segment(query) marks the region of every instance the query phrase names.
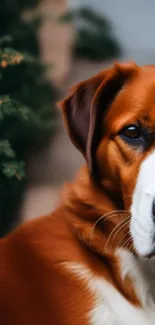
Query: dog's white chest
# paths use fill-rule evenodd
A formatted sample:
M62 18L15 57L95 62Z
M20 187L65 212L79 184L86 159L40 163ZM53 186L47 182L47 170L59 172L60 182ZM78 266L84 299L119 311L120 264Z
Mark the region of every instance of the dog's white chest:
M128 252L122 250L118 252L118 254L121 260L122 272L122 277L129 275L133 282L136 293L143 306L142 308L135 307L135 306L128 302L128 300L123 297L120 292L115 289L111 284L102 278L95 277L91 271L83 265L81 265L74 263L66 263L67 269L74 273L82 280L84 280L88 287L95 297L95 304L93 309L89 313L88 317L90 325L155 325L155 303L150 291L155 292L155 278L150 273L146 274L144 270L143 265L138 264L134 257Z
M98 282L96 282L96 293L98 300L95 308L91 311L90 315L90 324L93 325L155 325L155 306L148 306L144 309L137 308L131 304L110 284L103 280L94 280Z

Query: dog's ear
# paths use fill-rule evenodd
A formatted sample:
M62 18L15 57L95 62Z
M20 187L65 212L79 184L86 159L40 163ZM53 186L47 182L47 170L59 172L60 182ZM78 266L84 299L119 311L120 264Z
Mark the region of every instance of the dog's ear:
M90 172L94 175L95 159L95 152L99 139L100 130L99 125L100 125L99 121L102 113L104 114L118 92L122 87L126 79L130 76L136 71L138 67L134 63L130 62L121 64L116 63L113 68L103 71L97 75L87 80L80 83L71 89L71 93L65 100L60 103L62 109L65 122L70 137L75 146L81 151L86 158Z

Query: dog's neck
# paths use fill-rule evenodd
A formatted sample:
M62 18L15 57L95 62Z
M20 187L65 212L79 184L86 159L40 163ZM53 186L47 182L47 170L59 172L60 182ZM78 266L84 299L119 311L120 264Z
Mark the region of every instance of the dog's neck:
M117 224L125 213L125 210L120 210L120 206L117 203L117 199L113 201L114 193L110 195L106 188L95 183L89 174L87 167L83 167L78 174L74 182L65 187L64 196L64 200L65 210L79 237L81 237L89 247L93 250L93 249L102 255L113 255L113 249L112 247L108 250L109 245L106 245L106 254L104 251L104 247L112 230ZM122 234L120 231L120 237Z
M65 189L64 194L65 213L78 237L80 241L84 242L88 249L101 259L109 274L110 280L128 300L135 304L139 305L139 299L136 294L131 280L127 275L124 279L122 276L120 259L115 249L106 247L109 236L112 230L112 223L105 222L103 227L95 226L99 219L118 209L116 205L105 190L94 184L90 177L86 167L83 167L77 177L75 182L71 184Z

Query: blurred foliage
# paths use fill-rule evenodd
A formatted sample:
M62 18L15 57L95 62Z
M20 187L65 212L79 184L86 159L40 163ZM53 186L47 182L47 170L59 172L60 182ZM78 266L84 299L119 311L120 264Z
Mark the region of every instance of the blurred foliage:
M4 1L0 1L0 22L2 18L2 22L3 21L10 19L10 21L14 21L19 18L19 17L23 11L23 10L27 9L31 9L37 6L40 1L41 0L2 0Z
M82 7L77 10L72 11L66 13L60 17L60 23L66 23L72 21L76 23L77 21L78 27L76 33L75 41L73 46L74 54L77 57L94 60L103 60L109 58L115 57L119 55L121 50L119 44L115 39L112 33L112 29L111 25L107 19L103 16L93 10L89 8Z
M38 18L31 22L22 21L21 14L23 9L36 4L36 1L3 0L0 4L0 236L4 235L17 223L18 210L27 180L26 171L26 157L31 151L44 144L52 135L55 129L56 124L55 115L55 102L59 96L58 91L54 86L46 81L44 76L47 68L40 61L40 53L38 41L36 34L42 20Z

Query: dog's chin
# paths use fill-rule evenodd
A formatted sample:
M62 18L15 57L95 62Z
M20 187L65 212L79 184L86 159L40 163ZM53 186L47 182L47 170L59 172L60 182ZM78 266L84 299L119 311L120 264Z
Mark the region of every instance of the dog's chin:
M134 244L135 250L135 255L140 258L146 259L150 259L155 257L155 244L152 244L152 247L148 250L146 252L145 247L142 249L140 249L140 250L135 247L135 246Z
M149 259L155 256L155 225L152 217L150 212L144 211L139 211L142 213L137 213L138 208L133 206L132 206L130 226L130 233L132 238L133 244L135 250L137 255L142 258L146 258Z
M155 256L155 244L154 227L151 227L147 229L147 227L145 228L146 230L145 231L142 229L145 229L141 226L140 222L137 222L136 218L137 217L132 215L131 219L130 228L130 233L132 238L134 250L137 256L141 258L145 258L149 259Z
M154 248L151 253L147 254L149 255L144 256L144 258L149 259L153 258L154 256L155 258L155 248Z

